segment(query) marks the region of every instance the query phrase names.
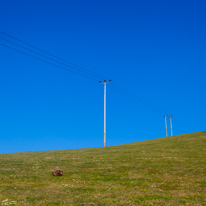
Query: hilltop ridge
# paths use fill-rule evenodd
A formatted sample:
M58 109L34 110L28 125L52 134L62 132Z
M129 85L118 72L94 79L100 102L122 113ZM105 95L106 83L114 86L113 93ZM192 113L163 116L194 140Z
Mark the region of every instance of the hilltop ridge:
M206 132L199 132L197 133L187 134L150 140L122 145L103 148L98 148L71 150L17 153L7 154L0 154L1 173L0 190L0 205L67 205L187 205L203 205L206 201L206 168L205 164L206 156ZM54 177L51 172L58 165L64 172L63 177Z

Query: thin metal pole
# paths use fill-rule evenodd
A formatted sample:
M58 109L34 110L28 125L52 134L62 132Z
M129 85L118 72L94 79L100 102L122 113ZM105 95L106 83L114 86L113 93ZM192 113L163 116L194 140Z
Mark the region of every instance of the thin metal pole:
M165 124L166 134L166 138L167 136L167 120L166 119L167 115L164 115L165 119Z
M104 147L106 147L106 81L104 84Z
M99 81L100 84L104 84L104 147L106 147L106 83L108 83L109 83L112 81L110 80L107 82L106 81L105 79L104 82Z
M171 119L172 115L170 115L170 124L171 132L171 136L173 136L172 129L172 117Z
M171 136L173 136L172 131L172 118L171 120L172 115L168 115L166 116L170 117L170 126L171 132Z

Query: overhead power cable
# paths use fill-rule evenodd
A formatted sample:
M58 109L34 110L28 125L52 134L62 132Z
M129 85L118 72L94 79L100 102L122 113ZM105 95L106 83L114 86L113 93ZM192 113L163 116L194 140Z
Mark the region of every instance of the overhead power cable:
M8 40L4 38L0 37L0 39L4 39L3 40L15 45L29 51L39 55L46 58L58 63L62 64L63 65L71 68L78 71L94 77L97 78L99 78L98 75L91 74L88 72L83 71L67 64L66 64L54 59L47 56L39 53L40 52L36 52L32 50L20 45Z
M175 120L173 116L173 120L174 124L176 124L178 126L179 130L183 132L184 134L185 132L182 128L177 122L176 119Z
M0 43L0 45L1 45L8 48L18 52L26 55L39 60L43 62L47 63L54 66L68 71L79 75L83 76L87 78L89 78L93 80L97 81L97 79L87 76L83 74L81 74L77 72L73 71L63 67L50 62L46 61L42 59L26 53L16 49Z
M57 56L43 50L30 44L23 41L4 32L0 31L0 33L1 33L7 36L20 42L33 48L40 51L53 57L55 57L55 58L70 64L83 70L99 77L99 78L108 79L108 78L103 76L91 71L77 65L72 63Z
M114 87L120 91L122 91L118 93L122 95L122 93L123 93L125 97L132 99L137 102L138 102L138 104L146 108L150 108L150 110L155 111L157 113L162 115L164 112L155 106L151 104L140 98L134 94L130 92L124 88L120 86L116 86L112 84L110 87L109 85L110 89L112 85ZM117 85L118 85L117 83L113 82L114 83Z
M157 110L161 113L167 113L161 109L159 109L159 108L144 100L133 93L129 91L120 85L113 81L114 82L111 82L115 84L126 92L130 94L130 95L134 97L144 104L145 104L152 107L156 110Z
M152 105L148 103L145 103L145 101L139 98L138 97L127 90L125 88L124 90L114 85L111 85L121 91L122 93L121 93L114 89L110 87L113 90L117 92L122 95L123 92L125 97L142 106L150 110L151 111L156 111L156 113L160 114L158 110L155 108L151 107ZM41 54L32 50L15 43L1 37L0 38L10 43L20 47L24 49L32 52L39 55L56 62L68 67L69 67L78 71L83 72L80 70L68 65ZM45 62L53 65L58 67L62 69L66 69L62 67L44 60L29 54L13 48L5 45L1 44L2 45L19 52L29 56ZM82 71L85 73L85 74L93 76L95 79L93 80L99 80L97 79L96 75L90 74L87 72ZM74 72L77 74L80 74L76 72ZM87 76L83 75L86 77L89 77ZM117 82L116 85L118 85ZM70 71L72 70L67 70ZM129 96L130 98L127 97Z
M63 65L62 67L58 65L40 58L27 53L11 47L4 44L0 44L1 45L8 48L18 52L36 59L46 63L65 70L96 81L99 81L99 78L108 79L110 78L108 78L91 71L72 63L57 56L52 54L32 45L27 43L4 32L0 31L0 33L1 33L11 38L28 46L39 51L45 53L43 54L42 54L38 52L31 49L25 47L9 40L2 37L0 37L0 39L1 39L19 47L43 57L62 65ZM112 81L112 83L109 87L116 92L120 94L128 99L145 108L159 115L161 115L166 112L151 104L136 95L118 84L116 82ZM175 120L174 122L178 127L180 130L184 132L184 131ZM72 69L68 69L64 67L63 66L65 66L70 68ZM68 64L66 64L62 62L66 62Z
M163 115L161 113L151 108L146 105L145 105L140 102L137 101L133 98L126 95L128 94L125 94L115 89L110 86L108 86L109 88L116 92L125 97L131 101L149 110L159 115Z
M103 76L97 74L78 66L78 68L79 68L83 69L83 71L67 64L63 63L62 62L55 59L42 54L31 49L29 49L23 46L11 41L1 37L0 38L1 39L10 43L26 50L34 53L48 59L63 65L71 68L78 71L79 72L75 72L71 70L55 64L44 60L38 57L36 57L25 52L23 52L17 49L10 47L6 45L2 44L1 45L11 49L19 52L26 55L44 62L60 68L66 70L80 75L94 80L99 80L96 78L103 77ZM114 82L115 85L111 85L114 87L121 91L121 92L116 91L118 90L112 89L122 95L123 92L124 94L125 97L150 110L150 111L154 111L156 113L160 114L160 110L156 108L156 107L140 98L127 90L121 86ZM50 55L55 57L56 59L56 56L44 51L43 50L31 45L12 36L0 31L2 33L29 46ZM69 62L61 58L57 58L59 59L64 61L65 62ZM80 72L84 73L83 75L79 73ZM78 65L72 64L73 65L77 66ZM87 71L89 72L84 72ZM129 95L129 99L128 97Z
M43 51L44 53L59 59L65 62L67 62L78 67L79 68L81 68L81 70L69 65L55 59L42 54L31 49L25 47L9 40L1 37L0 38L1 39L10 43L26 50L34 53L48 59L63 65L71 68L78 71L73 73L79 74L80 71L88 76L85 77L92 76L92 80L93 79L99 80L96 78L102 77L104 77L100 75L85 69L69 62L65 60L47 52L34 46L27 43L16 38L1 31L0 32L0 33L4 33L3 34L12 38L27 45L40 51ZM111 86L113 86L122 92L118 92L120 94L124 93L126 98L128 98L128 96L134 100L132 101L138 102L138 104L144 107L149 109L149 107L151 111L155 111L154 110L159 113L161 110L149 103L140 98L118 84L114 82L112 83L116 84ZM49 62L24 52L18 50L11 47L7 46L9 48L27 55L42 61L49 63ZM49 64L51 64L60 67L58 68L62 68L62 67L52 63ZM113 90L117 92L115 89L113 89ZM73 70L69 70L67 71L71 71Z

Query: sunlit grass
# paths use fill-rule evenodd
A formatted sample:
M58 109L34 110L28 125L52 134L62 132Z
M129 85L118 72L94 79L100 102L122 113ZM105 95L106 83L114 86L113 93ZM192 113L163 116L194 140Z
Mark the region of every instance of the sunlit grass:
M202 132L157 139L112 147L89 149L56 151L21 153L9 154L0 154L1 175L0 176L0 205L205 205L206 199L206 132ZM64 175L55 177L52 174L52 170L58 166L63 170Z

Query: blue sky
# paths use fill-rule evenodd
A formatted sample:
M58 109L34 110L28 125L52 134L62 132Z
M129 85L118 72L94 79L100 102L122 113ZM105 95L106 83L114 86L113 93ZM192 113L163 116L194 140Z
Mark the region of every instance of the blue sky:
M205 121L206 111L205 106L206 98L205 93L206 83L205 79L206 73L206 1L200 0L196 1L186 0L174 1L152 0L138 1L129 0L125 1L95 1L71 0L53 1L43 0L20 1L8 0L0 2L0 31L5 33L0 33L0 153L53 150L99 147L103 147L103 100L104 90L98 81L102 81L106 78L95 78L95 80L76 74L10 49L8 46L52 63L82 74L81 72L58 63L44 57L4 40L8 40L42 54L47 55L6 35L7 34L97 74L112 80L107 89L107 146L115 145L157 138L165 136L164 114L172 114L174 118L173 131L174 135L194 132L205 131ZM126 89L124 95L128 95L127 90L150 104L149 109L140 105L137 99L132 101L113 90L115 89L123 94L123 90L119 90L114 82ZM158 108L158 112L154 112L154 106Z

